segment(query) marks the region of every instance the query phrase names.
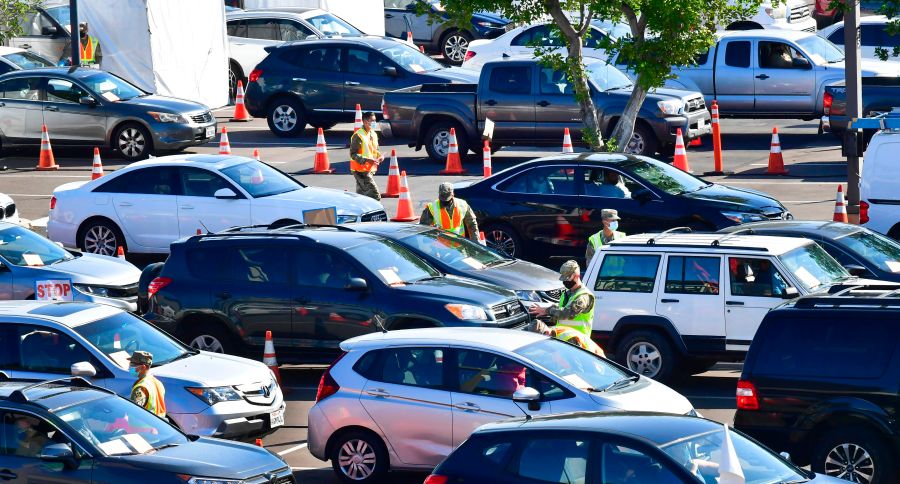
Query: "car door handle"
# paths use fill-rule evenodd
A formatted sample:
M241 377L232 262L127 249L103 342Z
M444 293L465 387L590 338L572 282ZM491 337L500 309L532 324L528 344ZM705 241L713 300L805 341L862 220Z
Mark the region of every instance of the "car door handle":
M31 48L32 47L31 45L26 43L21 45L21 48L26 49L26 50Z
M120 202L117 204L121 207L129 207L133 206L133 204L129 202Z
M490 100L485 101L485 104L491 106L493 106L499 103L495 100L492 99Z
M677 299L661 299L660 302L665 303L679 303L679 300Z
M6 106L5 103L1 102L0 103L0 107L4 107Z
M359 82L351 81L345 81L345 83L344 84L348 86L357 86L361 84Z
M476 404L469 402L465 402L454 406L456 407L455 408L466 411L469 411L476 412L481 410L480 406Z
M377 388L379 389L374 389L366 390L366 394L377 397L389 397L391 396L389 392L388 392L383 389Z
M0 473L0 479L7 480L16 479L17 476L18 475L7 469L3 469Z
M546 107L550 105L551 103L545 100L543 100L539 102L538 101L537 105L542 107Z
M59 108L55 106L45 106L45 110L47 111L51 111L58 112L59 110Z
M755 77L759 79L764 80L769 78L769 76L765 74L761 74L756 76Z
M179 208L187 210L193 210L194 208L193 206L189 205L181 205Z
M745 303L741 301L726 301L726 305L731 306L743 306Z
M227 299L231 298L231 296L230 292L226 291L224 291L217 293L216 296L221 299Z
M297 77L295 77L291 80L298 82L305 82L308 80L305 78Z
M394 18L395 17L391 14L385 14L385 18L388 19Z

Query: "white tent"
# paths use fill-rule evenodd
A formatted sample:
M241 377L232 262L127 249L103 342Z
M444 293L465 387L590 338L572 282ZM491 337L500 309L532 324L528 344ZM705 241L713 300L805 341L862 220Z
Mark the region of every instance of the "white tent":
M383 0L243 0L244 9L290 7L314 7L329 11L345 20L367 34L385 36L384 8Z
M212 108L228 105L228 48L224 19L224 3L219 0L78 0L79 16L89 23L90 33L99 40L102 52L102 68L128 80L146 91L201 102Z

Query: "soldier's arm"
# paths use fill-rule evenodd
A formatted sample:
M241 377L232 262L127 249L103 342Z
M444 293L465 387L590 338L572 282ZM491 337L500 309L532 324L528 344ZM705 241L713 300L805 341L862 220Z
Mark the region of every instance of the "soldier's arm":
M552 307L548 308L547 313L552 319L554 323L563 320L571 319L582 313L590 306L590 295L582 294L564 308Z
M433 222L431 214L427 206L423 209L423 210L422 214L420 218L420 224L423 225L429 225L427 226L433 225Z
M138 387L133 389L131 395L131 401L140 406L146 408L146 405L149 398L149 395L146 389L142 387Z
M585 256L585 267L590 264L592 258L594 254L594 249L593 244L589 241L587 244Z
M476 218L472 209L470 208L466 213L463 220L468 235L471 240L478 242L479 238L479 230Z
M351 136L350 150L351 158L355 161L361 164L368 165L372 160L364 157L360 152L362 141L359 136L355 135Z

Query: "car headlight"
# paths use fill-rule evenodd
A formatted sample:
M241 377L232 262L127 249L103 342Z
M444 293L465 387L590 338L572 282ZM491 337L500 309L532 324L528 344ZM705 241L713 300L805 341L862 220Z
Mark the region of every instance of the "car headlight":
M541 298L536 291L515 290L517 296L520 300L536 302L541 302Z
M337 216L336 220L338 224L352 223L358 221L358 216L354 215L349 215L346 214L342 215L337 215Z
M147 114L154 118L157 121L165 123L188 123L187 119L181 115L172 113L158 112L148 111Z
M767 219L763 216L758 214L737 212L724 212L724 211L720 213L726 218L734 222L739 224L751 222L762 221Z
M684 106L682 102L678 100L664 100L657 103L659 108L664 115L668 116L672 116L682 114Z
M781 19L786 17L786 5L782 4L776 7L770 6L765 8L765 13L773 19Z
M448 304L444 306L448 311L461 320L486 320L488 319L486 311L482 308L477 306L462 304Z
M209 387L205 388L201 387L186 387L186 390L193 394L211 406L220 402L241 400L242 398L240 394L232 388L227 386L221 387Z
M75 289L85 294L104 297L108 297L108 289L104 287L94 286L79 284L74 284Z
M502 27L502 25L487 21L479 21L475 24L481 27L490 28L498 28Z
M237 479L223 479L200 477L195 477L181 474L179 477L189 484L241 484L245 481Z

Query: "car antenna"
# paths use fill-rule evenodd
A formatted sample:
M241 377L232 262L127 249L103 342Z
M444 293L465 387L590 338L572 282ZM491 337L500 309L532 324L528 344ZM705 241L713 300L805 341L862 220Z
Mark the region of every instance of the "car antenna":
M383 322L383 318L380 314L376 313L375 313L373 317L373 320L377 327L385 334L388 332Z
M211 233L212 233L208 228L202 221L198 219L198 221L203 228L205 229L208 234Z

